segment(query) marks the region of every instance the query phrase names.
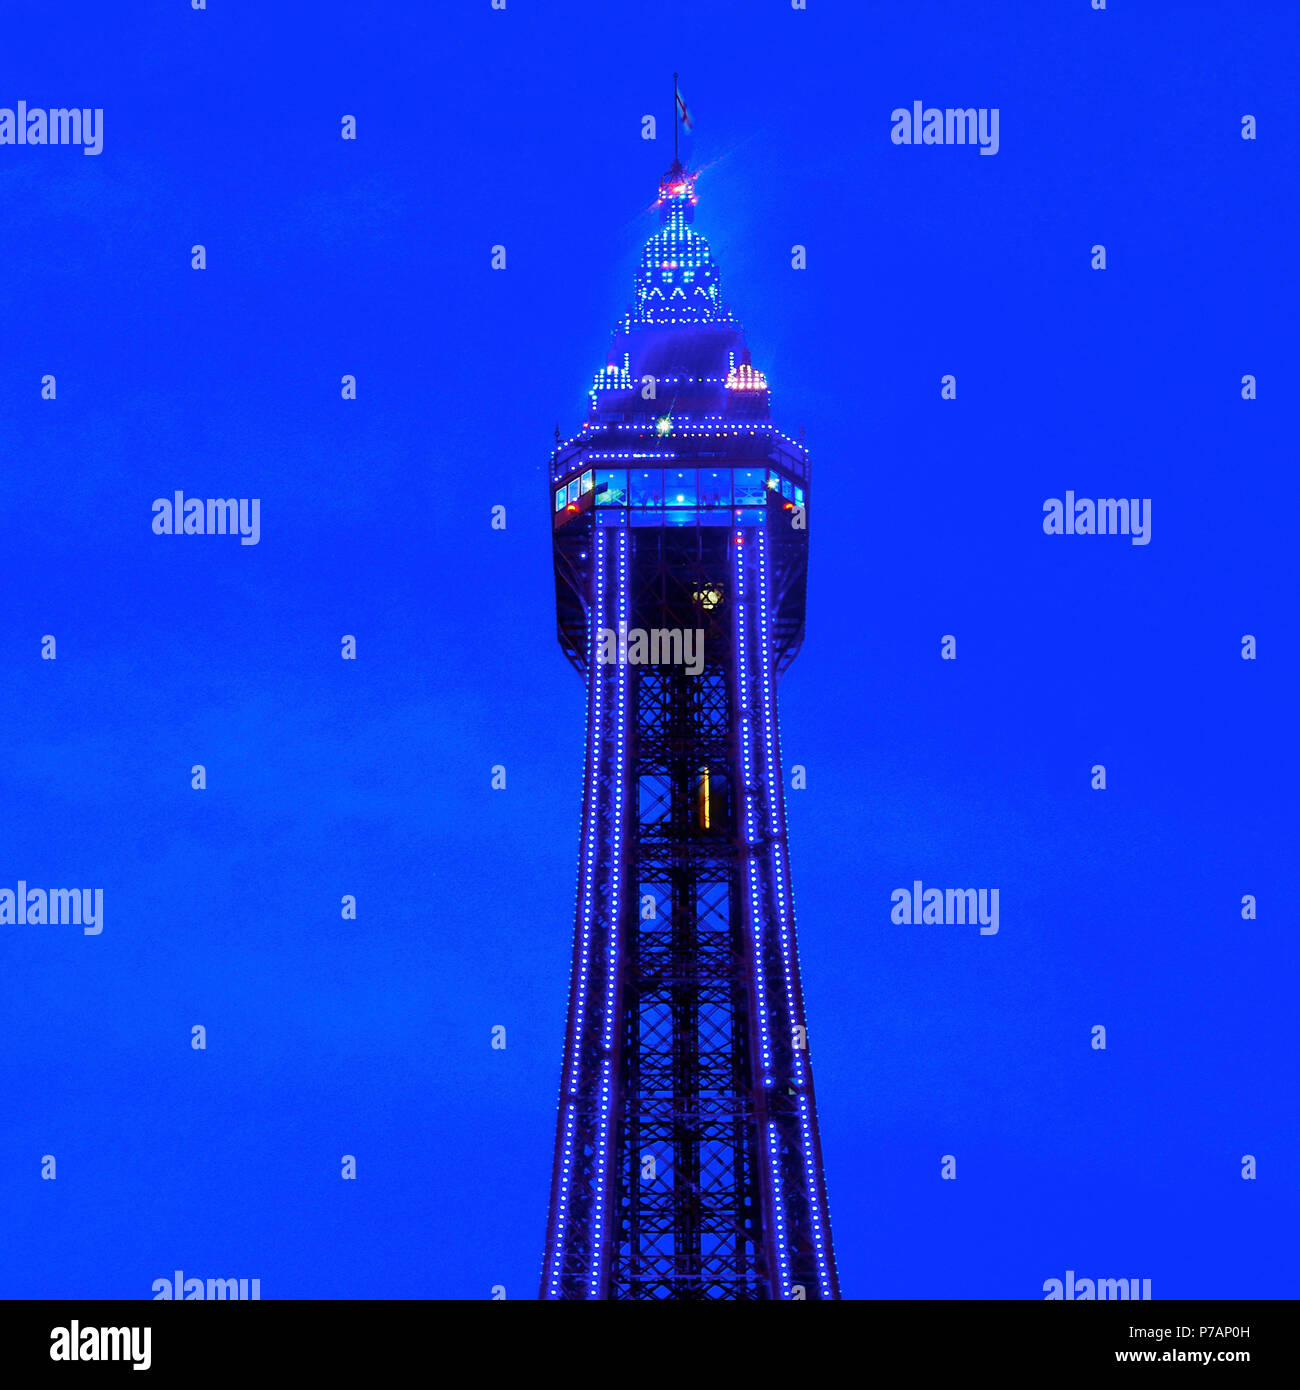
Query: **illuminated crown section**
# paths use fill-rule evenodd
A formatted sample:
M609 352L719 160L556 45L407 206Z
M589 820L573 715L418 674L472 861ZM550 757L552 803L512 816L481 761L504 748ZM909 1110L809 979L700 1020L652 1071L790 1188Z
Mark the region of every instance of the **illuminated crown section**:
M628 326L687 326L731 321L721 298L718 269L705 238L690 228L697 199L694 189L694 176L675 163L661 181L658 200L661 228L646 244L636 276L636 304L628 320Z
M763 372L753 367L740 324L721 300L718 269L705 238L691 228L696 204L695 176L676 163L661 180L657 202L662 227L646 244L636 276L636 306L619 322L606 365L595 373L589 392L589 427L623 430L652 429L660 435L687 427L727 429L732 423L770 421L769 385ZM653 380L654 391L644 389Z
M670 224L647 242L636 276L637 303L631 314L632 326L687 326L730 320L721 300L718 269L705 238L684 225L678 231Z

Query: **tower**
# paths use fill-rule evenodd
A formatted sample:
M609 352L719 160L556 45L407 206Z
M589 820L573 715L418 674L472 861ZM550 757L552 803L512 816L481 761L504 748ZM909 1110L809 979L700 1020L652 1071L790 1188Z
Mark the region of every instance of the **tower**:
M772 424L766 378L752 365L742 329L725 306L709 244L694 229L695 177L676 160L658 187L659 231L647 242L636 276L636 303L617 327L607 363L595 376L587 422L551 456L550 483L559 642L587 685L586 760L572 978L541 1295L545 1299L832 1299L838 1296L800 982L786 833L776 687L803 641L810 467L804 449Z

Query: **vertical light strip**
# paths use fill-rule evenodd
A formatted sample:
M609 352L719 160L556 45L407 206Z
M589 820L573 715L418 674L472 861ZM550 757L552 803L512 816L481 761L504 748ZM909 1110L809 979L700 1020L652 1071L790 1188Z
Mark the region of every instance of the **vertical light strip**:
M746 588L745 534L735 533L735 562L737 621L737 690L736 713L739 723L744 789L746 843L754 850L760 845L754 791L755 782L752 740L752 700L747 642L751 599ZM771 1037L769 1032L764 963L764 919L759 887L762 875L758 854L751 852L745 859L751 922L750 945L755 981L755 1005L759 1023L760 1046L764 1087L773 1086ZM790 1269L778 1125L772 1120L766 1131L774 1230L766 1246L775 1253L777 1267L774 1271L781 1298L791 1297ZM760 632L764 627L764 612L761 605L757 616Z
M601 1063L600 1110L594 1165L596 1193L591 1212L589 1293L592 1298L598 1297L602 1270L602 1259L606 1166L608 1152L611 1111L611 1058L605 1057Z
M828 1299L832 1297L831 1275L827 1245L828 1223L825 1233L823 1229L823 1211L814 1159L815 1147L813 1142L811 1109L806 1095L800 1095L799 1099L802 1146L810 1205L813 1215L813 1232L817 1255L819 1285L824 1298Z
M600 1109L594 1167L595 1191L591 1214L591 1260L589 1290L592 1297L598 1297L601 1282L607 1170L612 1113L611 1094L616 1040L618 992L618 961L622 865L623 806L627 685L627 669L621 650L615 678L615 741L613 757L613 800L609 830L610 859L609 878L610 888L607 915L607 972L602 1041L605 1053L601 1066ZM626 631L628 620L628 531L621 529L617 532L618 550L618 574L615 609L616 627L620 634Z
M791 1298L791 1286L784 1205L780 1177L779 1131L776 1122L771 1121L768 1128L768 1142L769 1160L773 1178L774 1209L777 1228L775 1242L778 1256L780 1291L783 1298Z
M734 538L735 580L737 623L737 685L736 708L741 747L744 813L746 842L752 847L758 843L755 801L750 704L749 663L746 641L748 599L745 586L745 554L743 533L737 532ZM759 1026L759 1040L764 1086L774 1085L771 1073L772 1051L768 1023L765 971L763 957L763 917L759 895L760 873L757 857L751 853L746 860L746 883L748 892L751 947L755 979L755 1000Z
M576 1104L571 1100L565 1102L565 1132L559 1194L555 1214L555 1240L552 1253L549 1286L550 1297L561 1297L560 1279L563 1243L566 1229L572 1172L574 1133L576 1120Z
M594 536L594 598L588 609L588 699L591 723L588 756L588 779L579 892L579 949L567 1083L569 1099L565 1101L565 1138L557 1205L549 1284L551 1295L559 1298L564 1240L567 1226L573 1174L574 1144L578 1092L587 985L589 979L600 775L602 759L603 678L599 660L599 631L604 622L605 531L597 529Z
M796 1012L796 1000L791 962L792 948L790 937L785 883L786 875L782 852L783 830L780 817L781 796L780 773L776 757L775 716L768 635L771 616L768 608L766 538L760 530L757 537L759 555L758 570L759 600L759 668L763 725L763 743L773 862L773 885L786 991L787 1010L792 1026L802 1023ZM793 1049L795 1082L802 1085L806 1078L802 1049Z
M589 641L588 678L592 713L589 758L590 775L588 789L583 867L582 903L580 924L581 946L575 1017L570 1051L568 1090L575 1097L578 1093L592 926L593 922L599 799L603 744L603 673L600 661L599 631L604 622L605 530L595 530L595 597L589 611Z
M784 833L781 812L783 795L776 755L777 730L768 633L771 623L767 586L768 566L765 532L757 532L760 624L759 661L764 727L764 756L772 841L773 883L786 993L787 1014L792 1027L804 1022L797 1011L797 994L794 978L794 946L788 901L788 867L783 853ZM800 1147L808 1183L808 1201L818 1259L819 1281L824 1298L831 1295L826 1236L826 1219L816 1179L811 1113L806 1095L800 1094ZM793 1048L794 1082L802 1088L808 1081L803 1049Z
M620 649L620 659L616 669L616 730L613 763L613 802L610 829L610 890L608 918L606 999L603 1034L603 1046L607 1054L614 1046L617 973L619 938L619 916L623 819L622 810L624 770L627 667ZM616 593L616 627L620 635L626 631L628 622L627 547L627 531L619 529L618 534L618 585Z

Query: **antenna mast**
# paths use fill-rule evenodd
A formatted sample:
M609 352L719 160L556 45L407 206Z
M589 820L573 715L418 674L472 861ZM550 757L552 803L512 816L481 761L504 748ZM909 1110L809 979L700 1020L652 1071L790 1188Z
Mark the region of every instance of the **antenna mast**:
M673 116L674 142L674 164L678 163L678 126L679 122L678 101L678 73L674 72L673 76L674 84Z

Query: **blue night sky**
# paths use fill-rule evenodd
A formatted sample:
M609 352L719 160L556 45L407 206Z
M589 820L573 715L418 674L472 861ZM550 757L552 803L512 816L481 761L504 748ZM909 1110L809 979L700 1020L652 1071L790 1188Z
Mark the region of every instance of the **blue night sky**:
M257 1277L267 1298L535 1298L540 1271L570 959L583 745L583 687L556 646L546 462L556 424L571 434L623 309L670 146L673 69L697 121L683 151L700 175L698 217L787 434L805 427L813 464L807 645L781 686L784 753L809 782L788 796L793 873L829 1198L846 1298L1036 1298L1052 1276L1150 1277L1155 1297L1294 1297L1298 1177L1295 1086L1296 856L1294 417L1299 10L1291 0L1228 7L1208 0L1024 0L1020 3L666 0L651 9L590 0L380 4L77 3L6 16L0 106L104 108L104 150L0 146L0 509L0 886L102 886L105 929L3 925L0 1295L147 1298L161 1276ZM261 499L261 543L153 535L151 503L175 492ZM1044 535L1041 504L1066 494L1152 498L1152 542ZM999 108L1001 150L892 145L890 111L914 103ZM914 882L1000 889L1000 931L891 923L890 893Z

